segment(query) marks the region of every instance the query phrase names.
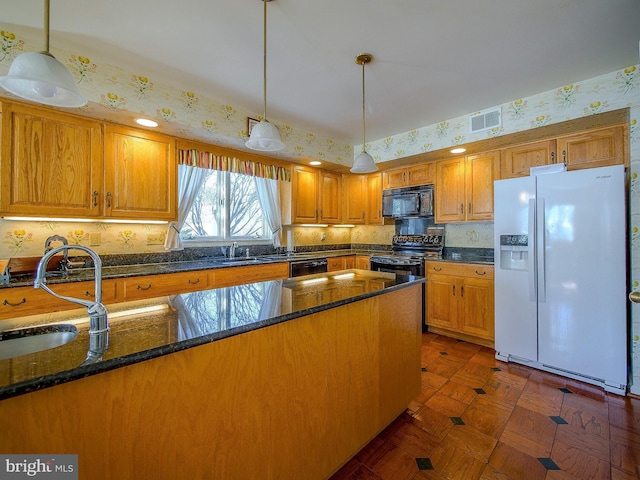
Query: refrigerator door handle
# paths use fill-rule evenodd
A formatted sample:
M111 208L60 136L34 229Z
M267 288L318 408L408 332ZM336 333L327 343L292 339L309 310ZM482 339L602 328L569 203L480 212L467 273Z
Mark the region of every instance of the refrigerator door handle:
M537 298L537 287L535 261L535 224L536 202L534 198L529 199L528 219L528 236L527 251L529 264L528 267L528 274L529 296L530 301L535 302Z
M536 206L537 227L536 230L536 252L537 276L537 282L538 302L546 302L546 279L545 275L546 253L545 236L546 232L545 213L545 202L544 198L538 198Z

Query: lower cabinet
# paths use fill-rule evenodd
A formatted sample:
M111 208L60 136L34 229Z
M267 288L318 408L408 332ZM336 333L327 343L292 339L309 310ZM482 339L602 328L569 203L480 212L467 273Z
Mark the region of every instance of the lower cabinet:
M426 303L426 322L430 331L479 344L493 347L494 341L494 267L485 265L430 261L426 263L427 288Z

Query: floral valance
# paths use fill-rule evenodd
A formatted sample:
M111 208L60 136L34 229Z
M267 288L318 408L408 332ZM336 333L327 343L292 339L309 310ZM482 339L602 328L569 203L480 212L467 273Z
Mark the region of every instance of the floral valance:
M291 182L291 171L281 166L270 165L266 165L262 163L246 160L241 160L237 158L224 155L216 155L210 152L199 151L195 149L178 149L178 164L185 165L222 171L226 171L275 180Z

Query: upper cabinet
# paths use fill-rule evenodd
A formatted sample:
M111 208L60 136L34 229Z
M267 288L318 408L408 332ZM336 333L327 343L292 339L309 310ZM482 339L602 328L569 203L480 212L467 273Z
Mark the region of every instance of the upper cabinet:
M283 209L282 216L284 224L315 223L342 223L342 175L338 173L319 170L301 165L294 165L292 168L291 185L280 185L281 191L281 200Z
M519 145L502 150L500 171L502 179L512 178L516 177L529 176L531 167L536 167L556 163L557 159L555 140L545 140L537 142Z
M0 195L0 208L2 213L32 216L81 217L96 217L102 214L101 196L103 192L103 140L101 123L84 118L19 104L3 103L2 122L2 150L0 156L0 175L2 179L2 187Z
M3 187L0 196L0 211L5 214L33 216L72 217L153 220L175 220L177 216L177 166L175 158L175 141L170 137L122 127L107 125L86 118L32 106L3 102L2 129L2 151L0 157L0 172Z
M177 166L175 156L175 142L172 138L159 134L116 126L107 126L105 136L107 168L105 170L105 215L111 217L136 219L173 220L177 218Z
M559 156L559 161L565 162L568 170L572 170L613 165L626 163L626 129L624 125L619 125L611 127L586 131L581 133L565 136L557 138L557 148Z
M367 175L355 175L345 174L343 177L343 222L351 224L365 224L367 215L366 214L368 195L368 179Z
M383 172L383 189L388 189L431 184L435 183L435 162L428 162L412 166L392 169Z
M384 218L382 215L382 173L371 173L367 177L367 184L368 182L367 193L368 197L367 200L366 223L370 225L384 225Z
M493 183L497 178L500 157L499 150L480 154L446 160L436 162L435 200L436 204L435 221L439 223L473 221L488 221L493 220Z

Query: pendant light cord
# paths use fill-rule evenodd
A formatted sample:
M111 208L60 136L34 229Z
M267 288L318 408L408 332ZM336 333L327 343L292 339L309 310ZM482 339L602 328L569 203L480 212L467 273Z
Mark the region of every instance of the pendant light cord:
M266 122L267 118L266 114L267 108L267 2L271 0L263 0L264 6L264 13L263 17L264 21L263 28L263 87L263 99L264 103L263 118Z
M365 134L366 130L365 125L365 68L366 62L363 61L362 64L362 115L363 133L363 137L362 152L366 152Z
M44 0L44 28L43 32L44 38L44 46L45 48L44 53L49 54L49 32L50 10L50 0Z

